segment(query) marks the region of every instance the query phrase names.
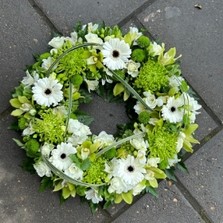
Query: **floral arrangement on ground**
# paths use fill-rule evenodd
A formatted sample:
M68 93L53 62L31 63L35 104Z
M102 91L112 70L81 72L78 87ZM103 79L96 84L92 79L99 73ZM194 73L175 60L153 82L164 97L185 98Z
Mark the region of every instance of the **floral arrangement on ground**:
M41 190L49 187L56 191L60 191L62 201L78 195L88 201L94 211L100 203L105 208L114 203L119 203L123 200L130 205L134 196L148 192L155 195L159 180L168 178L174 179L173 173L176 168L186 169L181 157L187 152L193 152L192 143L199 143L193 136L198 126L195 122L198 111L201 107L191 93L192 92L182 75L176 56L176 49L172 48L167 51L164 43L160 44L152 41L135 27L130 27L127 33L123 34L118 26L110 27L100 24L90 24L84 25L78 24L70 36L56 36L49 43L51 50L35 57L36 62L27 68L25 76L14 90L10 103L14 109L11 114L17 118L13 128L21 132L22 139L13 139L26 152L27 160L23 163L24 168L36 173L41 177ZM93 93L112 101L117 101L125 103L129 123L120 124L115 135L109 134L102 130L99 134L93 134L89 126L93 118L80 109L82 103L91 103Z

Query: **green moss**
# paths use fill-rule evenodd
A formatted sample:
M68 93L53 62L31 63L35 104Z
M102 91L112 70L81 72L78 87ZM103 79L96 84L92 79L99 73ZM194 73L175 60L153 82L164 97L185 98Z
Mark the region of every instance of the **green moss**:
M138 119L139 121L144 124L148 124L150 118L150 114L146 111L143 111L139 114Z
M27 153L27 156L31 157L35 157L35 156L39 151L40 145L38 141L34 139L31 139L25 143L25 149Z
M169 82L168 81L167 71L164 66L155 61L149 60L140 70L139 74L136 80L135 81L135 86L138 88L142 88L143 91L149 91L153 92L160 91L161 88L163 87L167 87Z

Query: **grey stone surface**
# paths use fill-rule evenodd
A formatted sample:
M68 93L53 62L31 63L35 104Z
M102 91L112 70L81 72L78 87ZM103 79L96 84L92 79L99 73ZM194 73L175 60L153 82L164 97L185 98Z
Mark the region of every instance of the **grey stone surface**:
M1 0L0 15L0 34L1 32L0 40L1 44L0 51L0 81L1 85L0 90L0 113L4 110L9 106L8 101L10 97L10 93L20 80L25 75L23 71L26 65L33 63L33 54L38 54L45 50L46 50L48 41L50 38L51 33L49 29L43 21L27 1L21 0Z
M144 222L151 223L174 223L178 222L187 223L205 223L200 217L193 209L186 199L183 196L179 190L174 185L170 186L165 182L167 181L163 181L160 185L160 189L158 190L159 194L159 199L155 198L148 194L145 195L140 199L133 205L124 213L119 217L112 222L117 223L140 223Z
M0 121L0 137L1 141L0 154L0 223L43 223L50 222L48 223L71 222L84 223L89 222L94 223L105 222L106 220L102 210L99 210L96 214L92 215L87 203L81 203L79 198L70 199L63 204L60 204L58 193L53 193L49 190L42 192L38 192L39 188L40 178L36 175L32 175L29 173L24 171L20 166L25 157L24 153L12 140L13 137L18 139L18 135L14 132L6 129L12 122L12 118L7 116Z
M116 24L144 3L147 0L128 0L130 1L122 0L112 0L114 1L106 0L87 0L83 1L71 0L57 0L55 5L55 0L35 0L38 4L48 16L58 29L64 33L70 32L73 27L78 21L82 21L83 23L94 22L94 23L99 22L105 21L107 25L112 25Z
M202 6L202 9L195 8L194 5L198 3L198 1L190 0L185 1L173 0L157 0L150 6L137 16L142 23L154 36L158 42L166 42L167 48L176 46L178 54L182 54L182 65L183 73L186 78L211 108L219 117L223 122L223 110L222 106L223 102L223 87L222 57L223 47L222 43L223 29L223 13L222 0L200 1L199 2Z
M223 195L222 191L223 183L223 168L222 164L223 158L223 130L218 134L207 143L197 152L190 158L186 162L190 175L185 175L177 174L183 184L189 191L191 195L197 199L197 200L206 211L215 223L219 223L223 222Z

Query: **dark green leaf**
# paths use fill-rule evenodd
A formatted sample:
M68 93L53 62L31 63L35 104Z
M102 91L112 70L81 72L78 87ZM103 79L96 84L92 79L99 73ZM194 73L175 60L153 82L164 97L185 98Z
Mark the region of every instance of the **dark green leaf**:
M85 171L90 167L90 161L88 157L87 159L83 160L83 162L81 164L81 168L84 172Z
M70 156L69 154L70 159L75 163L78 168L81 168L81 163L79 159L75 154L71 154Z
M52 182L51 178L47 177L43 177L41 181L39 191L42 192L46 190L47 188L51 188L53 186L53 182Z
M148 186L150 187L146 187L146 193L149 193L156 197L158 197L158 194L155 188Z
M20 165L22 169L31 173L31 174L35 174L36 171L35 170L33 166L34 162L35 163L33 159L28 157L26 157L26 158L22 163L21 165Z
M165 173L167 176L167 178L171 179L169 180L177 181L177 180L174 174L174 170L172 169L167 169L166 168Z
M186 166L183 162L180 162L176 164L176 168L177 168L183 172L187 172L188 174L188 170Z

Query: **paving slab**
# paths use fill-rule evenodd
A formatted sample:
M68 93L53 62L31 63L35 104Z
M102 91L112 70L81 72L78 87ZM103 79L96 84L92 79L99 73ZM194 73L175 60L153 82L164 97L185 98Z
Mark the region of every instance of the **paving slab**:
M140 223L144 222L151 223L155 222L158 223L173 223L177 222L181 223L205 223L198 214L192 207L177 188L175 185L169 186L166 180L160 183L160 187L158 191L159 195L159 198L155 198L148 194L145 195L140 199L125 212L119 217L112 222L117 223Z
M83 1L63 0L57 0L55 5L55 0L34 0L44 12L50 19L59 30L63 33L67 33L71 31L75 24L79 21L86 23L91 22L95 23L104 21L108 25L113 25L119 22L129 14L146 2L146 0L112 0L114 1L106 0L87 0Z
M138 17L141 22L154 36L158 42L163 42L167 43L167 49L176 45L178 54L182 54L183 56L181 60L183 73L186 78L208 105L217 115L223 122L223 110L222 106L223 102L223 81L222 58L223 46L222 42L223 30L223 7L222 0L214 0L208 1L202 0L198 1L194 0L181 1L177 0L157 0L143 11ZM195 7L198 2L201 5L202 9Z
M25 157L24 153L12 140L13 137L18 139L18 135L14 131L5 129L13 122L11 117L7 116L0 121L0 139L1 137L0 154L0 222L5 223L43 223L47 222L54 223L67 222L84 223L88 222L95 223L106 222L106 217L101 209L93 216L86 202L82 204L78 198L71 199L63 204L60 204L58 193L53 193L48 190L44 192L39 192L40 179L37 175L33 175L23 170L20 166Z
M185 162L187 166L190 174L188 175L183 175L179 173L178 176L180 180L187 189L192 196L198 201L215 223L223 223L223 195L222 191L223 183L223 168L222 164L223 158L223 130L213 138L201 148L191 157Z
M8 100L9 100L11 92L25 74L23 71L27 65L33 63L33 54L38 54L42 52L47 49L47 44L49 40L51 35L51 31L48 27L27 1L21 0L1 0L0 15L0 34L1 32L0 40L1 44L0 51L1 58L0 59L0 81L1 85L0 92L0 113L4 110L9 106Z

